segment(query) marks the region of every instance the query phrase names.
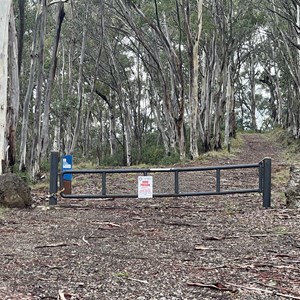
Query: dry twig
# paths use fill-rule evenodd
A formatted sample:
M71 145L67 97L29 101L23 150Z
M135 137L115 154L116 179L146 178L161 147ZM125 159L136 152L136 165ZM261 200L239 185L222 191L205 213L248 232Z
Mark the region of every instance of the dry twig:
M278 292L265 289L262 289L253 287L249 287L241 285L239 285L232 283L227 282L226 284L235 287L242 289L244 289L248 290L261 292L271 294L275 296L280 296L286 298L298 300L300 300L300 297L298 296L294 296L289 294L285 294Z
M85 239L85 236L82 237L83 242L84 242L89 245L91 244Z
M44 248L46 248L51 247L49 248L58 247L63 247L68 246L68 244L61 242L63 243L59 243L51 244L41 245L35 246L35 249Z
M150 283L144 280L140 280L135 278L129 277L126 279L133 281L140 282L141 283L148 284Z
M208 288L215 289L221 291L225 291L236 292L236 289L232 288L233 287L228 287L219 282L215 283L212 284L212 283L207 284L203 283L198 283L188 282L187 285L192 286Z

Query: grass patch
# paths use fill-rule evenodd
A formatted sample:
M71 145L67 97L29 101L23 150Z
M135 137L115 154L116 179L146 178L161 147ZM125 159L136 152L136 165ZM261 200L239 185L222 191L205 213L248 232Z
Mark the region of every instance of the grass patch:
M280 146L283 151L284 156L286 160L290 161L292 163L296 163L300 158L300 140L295 138L292 134L288 132L288 131L281 128L276 128L271 132L266 135L273 141L280 145Z
M282 169L273 174L272 180L272 184L276 185L277 186L284 186L288 183L290 175L290 172L288 168L284 168L286 169Z
M6 211L7 213L8 208L1 206L0 207L0 220L3 220L5 216Z
M79 162L75 164L74 162L73 166L73 169L90 169L88 170L92 169L96 169L100 167L96 165L90 161L83 161L83 160Z
M41 182L29 184L30 188L33 190L49 189L49 184L48 180L46 180Z
M275 228L274 229L274 233L277 234L281 235L285 235L290 233L290 231L287 227L283 226L279 226Z
M119 272L113 275L116 277L121 278L128 278L129 277L129 273L126 271L122 271L124 272Z
M243 145L244 145L244 141L241 136L241 133L238 133L236 137L237 138L232 138L230 141L230 146L226 148L223 144L223 148L217 151L211 151L204 153L200 155L199 160L207 160L223 158L227 158L229 159L235 157L236 154L242 151Z

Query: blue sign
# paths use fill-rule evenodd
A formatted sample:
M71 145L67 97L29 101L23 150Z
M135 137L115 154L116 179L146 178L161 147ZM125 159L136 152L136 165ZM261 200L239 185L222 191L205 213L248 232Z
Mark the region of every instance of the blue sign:
M71 155L65 155L62 160L62 171L67 171L72 170L72 164L73 156ZM72 174L64 174L63 176L63 180L71 181L72 179Z

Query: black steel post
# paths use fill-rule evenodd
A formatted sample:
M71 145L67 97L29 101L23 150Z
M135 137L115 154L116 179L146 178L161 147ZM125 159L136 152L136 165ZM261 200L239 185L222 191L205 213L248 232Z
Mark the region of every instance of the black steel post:
M175 191L174 191L177 196L179 193L179 174L178 170L175 170L174 175L174 183Z
M271 158L264 158L263 163L263 207L266 208L270 208L271 206Z
M102 175L102 195L105 196L106 196L106 172L103 172Z
M58 162L59 158L58 151L51 151L50 164L50 189L49 187L50 192L49 205L56 205L57 203L58 182Z
M220 186L221 171L220 169L216 169L216 192L219 193L221 189Z

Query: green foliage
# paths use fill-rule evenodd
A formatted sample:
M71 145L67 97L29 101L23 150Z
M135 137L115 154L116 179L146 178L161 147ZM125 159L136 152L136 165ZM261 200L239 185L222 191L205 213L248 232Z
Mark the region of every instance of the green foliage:
M104 157L101 161L101 165L108 166L113 166L111 167L119 166L123 165L123 154L121 152L117 152L114 156L109 155Z
M172 152L170 155L164 155L164 156L160 161L159 163L162 165L173 165L179 162L180 162L180 157L179 153Z
M17 174L26 184L27 182L27 184L31 183L31 180L29 174L26 172L22 172L18 171L13 173Z
M51 168L50 164L50 160L49 159L46 159L42 160L40 165L40 169L42 173L44 172L48 172L46 173L50 172L50 166Z
M142 153L142 162L148 164L153 165L158 164L163 157L164 155L164 150L161 146L153 145L147 145L143 148Z
M151 145L153 146L148 146L144 147L143 152L143 157L142 162L151 165L169 165L174 164L179 162L180 160L179 154L175 153L171 153L170 155L167 155L162 147L163 146Z

